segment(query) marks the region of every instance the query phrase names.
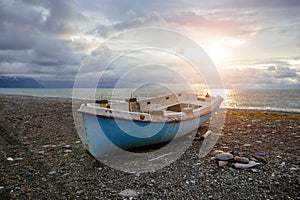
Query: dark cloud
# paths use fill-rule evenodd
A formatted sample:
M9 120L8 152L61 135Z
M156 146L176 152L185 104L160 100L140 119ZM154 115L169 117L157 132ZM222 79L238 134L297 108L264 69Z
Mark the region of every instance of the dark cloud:
M23 33L19 32L14 32L6 30L0 32L0 49L3 50L17 50L32 49L36 40L34 36L27 34L24 31Z
M263 88L269 88L280 89L289 87L296 88L300 85L300 73L297 73L297 71L289 66L271 66L269 67L261 68L251 67L228 69L221 70L221 74L222 74L225 86L229 88L250 88L254 89Z
M83 55L80 54L73 51L72 50L69 46L70 41L66 41L58 39L49 39L45 38L44 42L37 43L35 47L35 52L37 60L38 58L42 60L44 59L48 60L52 60L54 64L55 63L58 64L79 65L83 58Z
M275 69L271 71L269 71L271 72L266 74L270 75L275 78L299 78L299 77L296 72L296 70L289 68L291 67L285 66L277 66L279 67L275 67Z
M285 8L289 8L300 7L300 1L298 0L287 0L289 1L283 0L271 0L273 1L265 0L253 0L249 1L239 0L224 0L220 1L213 1L217 3L211 7L213 8L220 8L225 9L223 8L238 9L247 9L251 8L260 9L265 8L263 9Z
M42 33L48 35L54 34L55 35L64 35L72 33L79 31L80 27L80 23L87 19L79 12L76 2L72 0L68 1L52 0L53 1L41 0L28 0L24 1L12 0L2 0L0 3L0 18L1 30L11 30L23 32L24 31L38 33Z
M280 66L290 66L296 61L300 61L300 56L277 56L279 57L263 58L241 60L237 59L235 61L227 63L227 66L238 66L236 65L243 66L259 66L263 68L267 68L269 66L273 67Z
M70 41L66 41L58 38L45 37L41 36L38 37L29 35L23 36L19 33L5 34L0 33L1 37L0 42L0 61L15 62L23 62L35 64L52 65L62 65L66 64L75 65L79 65L84 55L74 52L70 47Z
M183 0L177 0L172 2L157 0L148 1L146 0L139 1L125 0L119 1L121 0L102 0L98 1L92 0L78 0L80 5L91 11L95 13L100 13L108 19L113 22L124 21L128 20L131 17L128 14L129 11L133 11L136 17L141 17L143 18L151 13L156 12L163 14L171 13L176 12L187 9L189 10L196 9L200 7L203 8L206 4L205 2L199 1L196 2Z
M160 12L149 9L141 16L135 12L137 11L129 8L121 11L125 15L122 20L111 21L113 23L109 25L105 25L102 23L98 23L93 30L92 30L87 33L92 34L96 33L103 37L108 37L112 33L129 29L146 26L160 26L165 27L174 28L182 26L186 26L195 27L204 32L209 31L210 33L214 32L218 32L226 35L240 35L251 34L253 31L252 27L257 25L257 19L252 16L257 14L253 11L244 12L238 12L226 11L226 19L224 16L224 11L215 11L211 14L198 14L194 11L192 11L180 8L174 8L172 11L172 7L167 9L167 12ZM120 15L117 12L116 15Z
M76 75L77 70L78 69L71 65L64 65L64 67L58 66L49 66L34 64L23 63L15 62L11 63L7 62L2 62L1 65L1 75L3 74L9 76L31 77L33 77L40 80L45 79L50 79L73 80L75 75Z
M111 35L122 31L131 29L135 28L144 27L156 26L157 27L159 26L164 27L168 26L168 23L161 17L159 13L155 12L152 12L148 17L140 18L142 17L133 18L120 22L109 25L97 24L95 28L88 32L88 34L94 34L105 38L111 36Z
M22 74L25 76L35 75L46 76L53 76L66 73L75 74L78 67L84 56L81 49L74 49L75 43L63 37L69 34L79 32L79 24L84 17L78 12L75 1L38 1L30 0L26 1L10 0L3 0L0 4L0 64L1 74Z
M291 58L294 60L300 60L300 56L298 56L296 57ZM299 38L300 38L300 37L299 36Z
M32 6L36 7L41 16L42 14L43 23L40 23L40 30L45 32L49 34L49 33L61 35L73 33L79 31L80 22L87 20L78 10L79 9L77 3L73 0L66 1L56 0L50 0L52 1L44 0L22 0L23 3Z
M30 7L21 2L15 1L6 0L2 0L0 3L0 29L1 31L5 30L9 30L13 29L17 31L21 31L28 30L33 31L37 25L41 25L43 17L42 14L32 7Z

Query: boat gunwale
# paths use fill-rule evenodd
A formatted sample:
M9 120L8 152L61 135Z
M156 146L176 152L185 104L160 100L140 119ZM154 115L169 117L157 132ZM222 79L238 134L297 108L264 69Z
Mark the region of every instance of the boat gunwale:
M219 96L217 96L216 98L215 96L215 101L210 103L207 107L202 107L200 108L204 110L207 109L210 107L209 111L202 113L199 115L187 118L172 118L174 119L162 118L167 120L151 120L133 119L134 118L129 119L124 117L107 115L96 113L89 112L85 111L79 109L78 112L82 114L92 115L94 116L107 118L111 118L123 120L136 122L155 123L163 123L167 122L168 123L173 122L177 123L182 121L186 121L202 117L207 115L219 109L219 107L223 100L223 98ZM111 109L107 109L106 111L110 111L112 112L115 110ZM143 115L142 111L139 115ZM137 114L137 112L132 112L132 113ZM147 114L149 113L145 113L143 114ZM150 116L152 115L150 114L149 114ZM129 113L130 115L130 112L128 112Z

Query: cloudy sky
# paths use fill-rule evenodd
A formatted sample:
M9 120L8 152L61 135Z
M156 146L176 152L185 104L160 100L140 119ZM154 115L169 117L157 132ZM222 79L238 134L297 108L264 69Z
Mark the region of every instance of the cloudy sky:
M216 65L227 88L300 88L300 0L253 0L249 1L227 0L197 1L175 0L170 1L152 0L70 0L66 1L58 0L0 0L0 75L32 77L44 83L54 81L62 84L74 80L80 66L85 58L92 53L98 46L109 38L132 29L146 27L159 27L174 30L185 35L202 47ZM150 69L158 66L146 65ZM114 52L104 52L110 54Z

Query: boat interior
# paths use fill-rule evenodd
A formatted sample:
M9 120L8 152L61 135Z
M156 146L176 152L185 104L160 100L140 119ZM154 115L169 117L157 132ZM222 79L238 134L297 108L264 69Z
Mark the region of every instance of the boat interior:
M180 112L191 109L193 110L209 104L211 100L211 97L198 97L194 94L189 94L185 92L181 92L179 93L175 93L171 94L142 100L138 100L137 98L132 98L128 99L124 102L116 102L104 100L97 100L96 103L101 107L107 108L111 108L117 110L129 111L130 112L150 113L153 111L161 111Z
M87 113L103 116L112 117L117 117L127 119L150 121L153 120L171 120L191 118L210 112L216 105L222 101L222 97L209 97L211 96L200 97L195 94L191 94L183 91L183 92L174 93L166 95L151 98L143 99L131 98L124 101L98 100L94 103L83 104L80 108L78 112Z

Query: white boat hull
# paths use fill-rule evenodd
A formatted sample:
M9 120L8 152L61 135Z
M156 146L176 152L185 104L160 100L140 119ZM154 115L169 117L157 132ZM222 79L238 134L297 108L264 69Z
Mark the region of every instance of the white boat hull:
M167 142L194 132L210 118L217 110L223 98L213 100L215 101L200 109L194 109L193 117L189 117L183 113L180 117L171 117L162 119L154 120L150 116L145 113L127 112L123 112L118 110L108 109L96 109L91 107L87 108L84 104L80 110L83 117L85 131L83 141L89 152L95 157L100 157L108 153L122 149L129 149L144 146Z

